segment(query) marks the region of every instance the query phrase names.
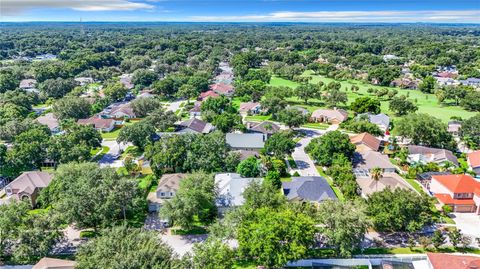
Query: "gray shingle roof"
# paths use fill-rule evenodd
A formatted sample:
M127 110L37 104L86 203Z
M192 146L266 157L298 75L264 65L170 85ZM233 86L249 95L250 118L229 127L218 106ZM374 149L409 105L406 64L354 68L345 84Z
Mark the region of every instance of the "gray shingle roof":
M293 177L291 182L282 182L282 188L285 194L289 200L297 200L316 202L320 202L327 199L338 199L328 183L325 178L321 177Z
M230 145L233 148L243 148L262 149L264 146L266 138L264 134L258 133L227 133L226 136L226 143Z

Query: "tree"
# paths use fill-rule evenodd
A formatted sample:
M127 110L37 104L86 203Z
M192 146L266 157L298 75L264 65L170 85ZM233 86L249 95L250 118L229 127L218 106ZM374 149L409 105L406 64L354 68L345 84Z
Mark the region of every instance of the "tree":
M177 97L181 99L187 99L187 103L188 103L191 101L189 100L198 96L200 92L198 89L193 86L189 84L183 84L179 89L176 94L176 98Z
M280 175L281 174L276 171L268 171L265 177L265 182L273 186L277 189L280 189L282 186L282 184Z
M289 209L285 209L277 211L273 211L269 208L261 208L254 211L253 217L242 222L238 230L239 251L245 256L253 258L260 264L267 266L267 268L276 268L284 266L288 261L301 259L307 257L308 250L313 247L315 230L314 221L304 214L295 212Z
M261 183L256 180L252 180L249 184L247 188L243 191L243 196L245 200L244 207L250 209L257 209L263 207L268 207L273 209L278 208L286 204L286 199L285 197L274 184L270 184L265 182Z
M290 128L298 127L307 122L307 117L300 111L296 109L292 108L287 108L287 109L280 111L278 115L278 120L286 125Z
M172 268L175 262L173 252L167 244L161 241L156 233L139 229L128 228L124 226L102 231L100 235L80 247L76 256L77 268L83 269L106 268Z
M435 88L436 81L435 80L432 76L426 76L419 85L418 89L421 91L425 93L433 93Z
M15 138L11 152L8 157L16 166L21 167L26 170L34 168L40 168L42 163L45 159L47 155L47 149L50 133L50 131L46 128L34 128L26 131L20 134Z
M76 120L90 117L91 110L91 106L89 102L83 98L71 97L65 97L58 100L54 103L52 108L55 115L59 120L73 119Z
M0 72L0 93L7 92L5 91L15 90L18 86L20 81L18 80L13 72L9 72L5 71L4 72Z
M305 104L307 104L309 99L317 98L317 99L321 97L321 92L319 88L314 85L309 83L304 83L306 84L302 84L295 89L295 93L298 98L304 101Z
M152 83L158 79L158 75L153 71L146 69L138 69L133 72L132 82L136 85L140 85L143 87L147 87L151 85Z
M215 172L224 171L225 161L228 154L228 146L225 140L225 135L220 132L216 132L205 135L187 134L183 135L167 136L163 137L152 145L148 145L145 151L145 155L151 162L151 166L157 176L159 176L166 171L185 172L202 170L208 172Z
M124 99L126 95L129 91L122 83L118 82L114 83L111 83L107 84L103 90L104 95L109 98L113 101L120 101Z
M470 145L474 148L479 148L480 146L480 114L478 114L464 121L461 128L460 129L460 134L459 134L463 141L467 142Z
M389 86L391 82L392 81L396 78L400 76L401 72L400 73L400 68L396 67L397 66L393 67L385 65L376 65L378 66L374 66L369 70L368 75L368 80L371 81L375 81L380 85L385 86Z
M439 148L444 148L452 150L456 148L452 135L447 130L447 126L439 119L427 114L420 113L418 114L410 114L401 118L396 124L397 135L411 139L413 144Z
M352 252L359 247L370 224L364 212L365 206L358 201L354 202L343 202L330 200L326 200L320 204L317 214L318 221L320 224L320 233L326 237L326 243L335 249L337 255L343 257L347 257L351 256Z
M445 243L445 237L442 232L443 231L437 230L436 230L431 240L435 248L437 249Z
M59 98L63 97L64 96L68 93L73 90L76 85L76 83L73 79L69 79L57 78L55 79L48 79L43 82L39 84L39 89L46 97Z
M237 168L237 173L244 177L256 177L260 175L261 171L259 162L255 156L251 156L246 159L240 162Z
M185 229L191 228L194 224L195 217L197 217L201 222L206 223L212 222L217 213L217 210L215 202L216 195L215 188L215 183L213 175L202 172L198 172L189 175L180 182L180 186L174 197L168 201L161 207L160 216L169 220L175 224Z
M234 253L229 246L219 240L210 239L202 243L198 243L194 244L193 249L193 257L192 259L194 268L217 269L229 269L233 268Z
M340 103L346 104L346 103L348 100L346 92L334 89L332 89L328 91L324 97L325 102L328 107L335 107Z
M412 113L418 110L418 106L409 100L404 96L399 96L401 97L395 97L390 101L389 105L389 109L397 115L400 116L405 115L409 113Z
M22 264L35 263L37 258L48 254L51 250L57 240L61 238L62 233L58 228L60 224L57 218L49 212L30 213L31 207L29 203L24 201L18 202L14 200L10 203L0 205L0 257L3 261L9 255L12 262Z
M141 121L131 125L127 125L122 128L117 138L117 143L124 143L131 142L135 146L142 150L143 150L151 139L151 136L155 134L155 127L147 121Z
M282 131L274 134L265 142L264 151L269 154L271 154L278 158L283 159L283 157L292 153L296 145L295 141L293 139L293 133L291 132Z
M463 99L462 98L461 104L464 108L471 111L475 111L480 112L480 92L478 91L469 91Z
M130 103L131 107L132 107L133 111L137 117L142 118L147 116L152 112L162 107L162 103L157 99L156 98L140 97L142 98L137 98Z
M324 135L320 137L312 139L312 140L305 150L310 154L318 164L325 166L330 166L332 163L332 156L335 156L336 154L340 154L344 155L348 159L352 159L355 149L355 145L352 144L348 135L344 134L339 131L334 131L332 132L328 132Z
M230 132L236 128L242 128L242 117L237 113L238 114L232 113L221 113L221 114L214 116L214 118L212 122L213 124L216 128L224 133L226 133Z
M454 248L458 248L456 247L461 243L462 235L461 230L457 229L453 229L448 232L448 236L450 240L449 240L451 244L452 244Z
M80 229L89 228L98 228L111 226L116 220L125 219L131 215L137 210L141 210L143 204L140 202L142 198L136 182L121 177L114 169L108 168L100 168L97 164L91 163L70 163L59 166L52 181L47 188L42 191L40 198L41 203L45 205L51 205L62 217L67 223L74 224Z
M366 96L364 97L360 97L355 99L350 105L350 109L357 113L357 114L368 113L379 114L381 110L380 105L381 107L380 101L377 99Z
M411 190L399 189L398 188L393 191L389 188L384 189L384 190L373 193L367 201L367 209L366 213L372 218L373 224L376 230L381 231L395 232L398 231L407 231L411 232L419 230L432 221L432 203L430 198L424 195L421 196Z
M375 182L376 188L376 192L378 189L378 183L383 176L383 172L381 168L377 167L374 167L370 172L371 179Z
M246 75L244 77L245 80L259 80L265 83L269 83L270 82L271 74L265 69L250 69Z
M356 120L344 122L340 124L341 127L353 132L358 133L362 133L366 132L372 135L377 136L383 136L384 132L381 130L379 126L375 124L365 120L359 119L360 120Z

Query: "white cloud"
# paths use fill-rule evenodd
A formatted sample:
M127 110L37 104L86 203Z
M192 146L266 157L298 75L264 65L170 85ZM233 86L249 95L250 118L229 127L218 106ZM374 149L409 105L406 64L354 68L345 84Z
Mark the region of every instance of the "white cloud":
M0 0L0 13L5 16L22 14L25 11L40 8L65 8L83 11L120 11L144 9L153 9L154 5L126 0Z
M480 10L427 10L425 11L329 11L307 12L296 12L284 11L265 14L258 14L235 16L193 16L188 19L194 21L216 21L247 22L252 21L275 22L446 22L469 23L480 23Z

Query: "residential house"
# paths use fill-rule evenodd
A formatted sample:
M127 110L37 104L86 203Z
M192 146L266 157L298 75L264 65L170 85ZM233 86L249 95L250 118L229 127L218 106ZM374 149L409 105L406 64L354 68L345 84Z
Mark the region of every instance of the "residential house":
M261 104L257 102L248 102L244 103L241 103L240 106L239 111L241 115L246 115L257 114L261 112Z
M382 130L384 131L384 132L388 130L390 125L390 119L387 115L382 113L378 114L365 113L363 114L359 114L356 119L358 120L361 119L365 118L366 119L370 122L376 125Z
M231 96L233 95L235 91L233 86L231 84L221 83L217 83L209 86L209 89L220 95Z
M462 126L462 122L458 121L449 121L447 131L453 135L456 136L458 136L460 129Z
M370 150L377 151L379 150L381 144L381 140L377 139L377 138L370 134L365 132L365 133L360 134L350 137L350 140L352 144L356 145L357 151L361 152L362 151L366 151Z
M31 171L29 172L25 172L8 184L4 189L6 197L1 200L0 199L0 203L5 203L13 199L20 201L25 200L30 201L33 207L36 205L36 200L41 190L49 185L52 180L52 175L47 172L39 171Z
M385 55L383 55L383 59L384 61L395 60L399 59L399 57L395 55L389 54Z
M463 85L471 86L475 88L480 88L480 78L468 78L465 80L460 80L459 83L461 83Z
M57 58L57 56L49 53L45 53L47 54L43 54L35 56L35 59L38 60L42 61L47 60L53 60Z
M272 122L266 121L262 121L264 122L246 122L246 127L249 132L258 133L262 133L267 135L271 135L279 131L280 131L280 126Z
M399 175L396 173L383 173L381 177L380 177L378 181L374 180L371 176L366 175L358 176L356 177L356 181L360 189L362 197L366 198L373 193L381 191L389 187L392 190L398 189L413 190L411 186Z
M458 167L458 161L454 154L450 151L445 149L431 148L423 146L410 145L407 147L409 154L407 160L410 164L420 163L421 164L426 164L432 162L440 165L444 165L447 161Z
M416 262L420 265L414 268L439 269L476 269L480 268L480 255L476 255L470 254L469 255L456 253L452 254L442 253L427 253L427 260L424 262Z
M129 119L133 119L137 118L130 103L128 102L118 102L120 103L116 103L112 104L105 109L100 113L102 117L104 117L123 120L128 118Z
M320 203L325 200L329 199L332 200L336 200L337 198L334 192L328 183L325 178L321 177L313 176L308 176L304 177L292 177L292 180L289 182L282 182L282 191L289 201L297 201L302 202L307 201L309 202Z
M190 117L197 117L201 116L201 103L200 101L196 101L194 104L193 108L189 110Z
M31 268L34 269L74 269L76 265L75 261L60 259L44 257L36 264Z
M92 117L85 119L80 119L76 122L81 125L89 125L93 126L96 130L103 132L108 132L112 131L115 127L115 120L110 118L104 118L97 116L92 116Z
M181 122L177 125L177 126L181 129L176 132L183 133L194 133L205 134L209 133L214 130L214 126L211 124L202 120L195 118L191 118L191 119Z
M134 88L135 85L132 82L133 75L131 74L122 74L120 77L120 83L124 85L126 88L130 90Z
M424 186L426 190L429 190L432 177L438 175L451 175L451 173L449 172L423 172L425 173L421 173L417 174L416 179Z
M480 182L469 175L462 174L460 175L433 175L430 185L430 192L434 194L442 206L447 205L451 207L454 212L473 213L480 214Z
M263 149L265 142L267 139L267 135L259 133L226 133L226 143L234 150L241 150L256 151L258 152Z
M333 109L320 109L316 110L312 113L310 117L311 121L316 122L325 122L334 124L338 124L348 119L348 112L342 109L338 109L337 108Z
M243 206L245 199L244 201L243 193L244 191L252 181L262 182L263 178L242 178L239 174L233 173L221 173L215 175L215 183L218 189L218 195L216 201L217 206L220 212L224 213L226 209L237 206Z
M94 79L91 77L78 77L74 79L80 86L83 86L94 83Z
M288 106L287 109L294 109L299 111L303 114L301 115L308 116L311 114L308 109L298 106Z
M372 151L365 151L363 152L356 152L354 156L354 171L356 175L369 175L372 169L376 168L380 168L385 173L395 173L396 168L390 161L387 155L381 154L380 152Z
M33 79L24 79L20 81L19 88L25 91L35 93L39 93L39 91L36 87L37 83L37 80Z
M165 201L174 197L179 188L181 181L188 175L181 173L177 173L173 174L164 174L159 181L158 187L155 192L150 192L147 199L148 201L148 208L149 212L158 212L161 206Z
M470 168L477 176L480 176L480 150L479 150L472 152L467 155L467 161Z
M448 86L457 85L458 83L458 81L452 78L446 77L434 77L434 78L439 86Z
M239 154L239 155L241 161L253 156L253 157L260 158L260 156L259 152L246 150L235 150L230 152Z
M203 92L200 94L198 99L199 101L203 101L211 97L215 98L220 96L218 95L220 94L218 94L211 90L208 91L204 92Z
M393 80L390 84L391 87L399 87L403 89L411 89L413 90L418 89L419 83L420 85L421 80L417 79L407 78L409 77L404 77L404 78Z
M53 113L48 113L46 114L41 116L36 119L37 122L43 125L49 126L48 127L53 134L56 134L60 132L61 131L59 122Z

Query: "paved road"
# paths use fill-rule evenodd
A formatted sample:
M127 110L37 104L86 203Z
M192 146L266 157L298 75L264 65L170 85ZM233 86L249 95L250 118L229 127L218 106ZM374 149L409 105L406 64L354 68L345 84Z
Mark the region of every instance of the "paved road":
M129 146L129 144L125 144L123 143L119 144L114 140L103 140L102 142L102 146L106 146L109 147L109 151L99 160L99 163L101 167L120 167L123 165L121 161L114 157L119 155L120 154L120 150L124 150L125 148Z
M293 153L292 152L292 156L298 168L293 171L297 171L301 176L320 176L313 162L305 151L305 147L309 144L312 139L321 135L322 135L322 132L318 130L306 129L301 130L307 135L299 141Z

